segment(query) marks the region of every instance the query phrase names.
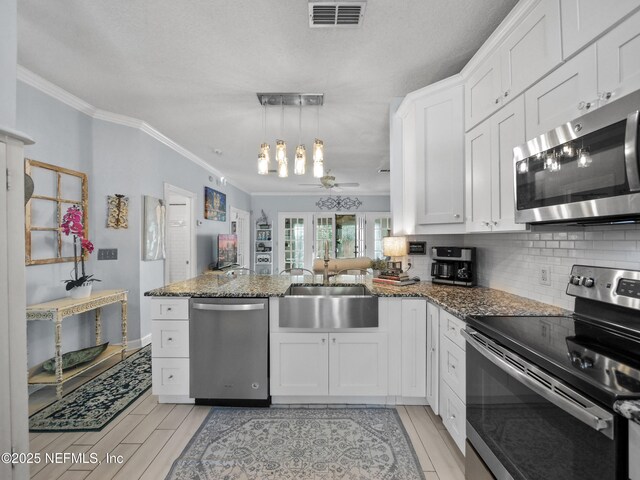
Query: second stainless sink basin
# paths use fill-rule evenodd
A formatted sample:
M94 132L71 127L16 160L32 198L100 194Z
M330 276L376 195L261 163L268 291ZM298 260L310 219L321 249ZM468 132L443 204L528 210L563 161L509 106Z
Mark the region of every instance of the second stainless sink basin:
M364 285L333 285L329 286L315 285L311 286L303 285L292 285L285 293L284 297L279 299L279 327L297 328L333 329L352 328L373 328L378 326L378 297L373 297Z

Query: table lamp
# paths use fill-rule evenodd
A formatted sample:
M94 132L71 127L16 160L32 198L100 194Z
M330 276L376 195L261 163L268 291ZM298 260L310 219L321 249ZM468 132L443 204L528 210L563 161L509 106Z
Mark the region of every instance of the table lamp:
M383 238L383 255L391 258L391 260L387 262L387 273L402 273L402 259L398 260L398 258L407 255L407 244L406 237L401 236L397 237L390 236Z

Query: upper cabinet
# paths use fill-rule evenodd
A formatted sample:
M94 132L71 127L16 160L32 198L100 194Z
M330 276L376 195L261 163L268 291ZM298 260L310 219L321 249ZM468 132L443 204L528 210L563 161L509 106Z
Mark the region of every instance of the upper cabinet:
M608 33L597 42L598 76L598 84L600 102L612 101L622 96L632 92L640 88L640 12L636 12L613 30ZM630 3L639 4L640 0L632 2L627 1L619 3L626 4Z
M590 43L618 21L636 9L640 7L640 0L617 0L613 1L591 0L561 0L562 40L564 58L570 57L583 47Z
M463 88L461 79L459 75L408 95L401 104L392 120L391 197L397 199L391 204L394 233L412 234L417 233L464 233L464 149ZM393 145L398 140L402 148L394 154Z
M482 61L470 75L465 83L465 125L467 131L506 104L559 64L562 60L559 7L558 0L541 0L512 30L499 45L495 52Z

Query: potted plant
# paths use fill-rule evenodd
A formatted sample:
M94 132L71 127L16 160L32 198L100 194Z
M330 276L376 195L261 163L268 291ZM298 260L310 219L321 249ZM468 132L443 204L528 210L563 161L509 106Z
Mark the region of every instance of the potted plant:
M74 262L73 276L70 280L65 280L66 286L66 290L69 291L72 298L85 298L91 295L92 282L101 280L92 277L94 275L86 275L85 268L85 252L89 254L93 252L94 246L85 236L82 211L76 204L68 208L62 220L61 227L62 232L68 236L73 234ZM80 254L78 258L78 250Z
M372 261L371 269L372 267L374 277L378 277L380 273L381 272L385 270L386 268L387 263L385 259L376 259Z

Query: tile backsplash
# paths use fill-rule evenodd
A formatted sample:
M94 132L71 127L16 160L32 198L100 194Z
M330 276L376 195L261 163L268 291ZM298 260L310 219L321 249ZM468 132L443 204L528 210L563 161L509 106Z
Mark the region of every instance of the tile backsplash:
M478 280L479 285L495 288L572 310L574 302L573 298L565 294L568 277L572 265L579 264L640 270L640 225L608 225L607 226L567 227L541 226L530 232L514 233L491 233L441 236L418 236L409 238L426 241L429 253L432 246L446 245L476 247ZM427 255L410 257L413 265L412 273L426 280L430 279L431 257ZM550 274L550 285L542 285L539 280L541 267L548 267Z

